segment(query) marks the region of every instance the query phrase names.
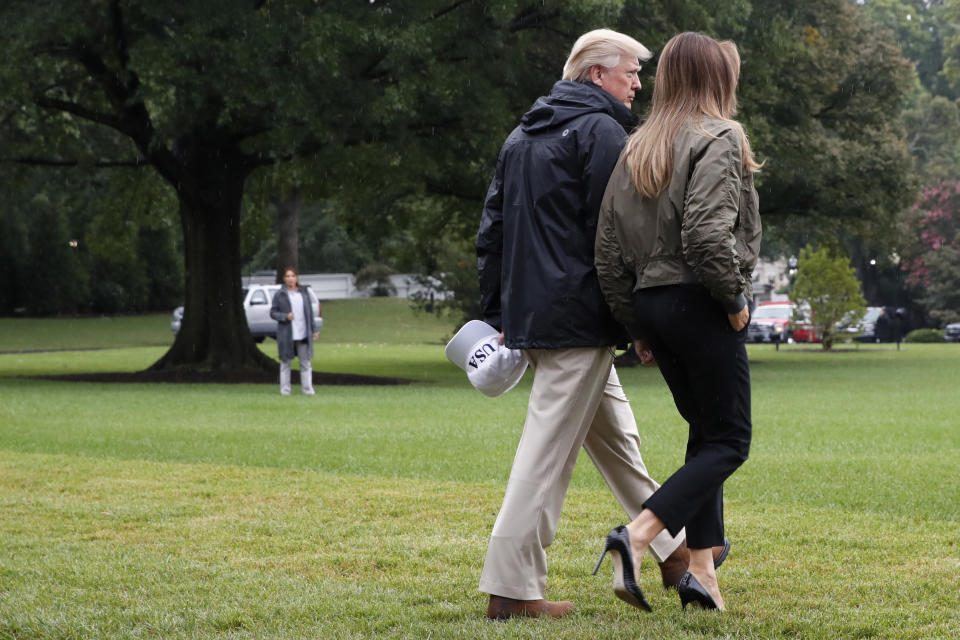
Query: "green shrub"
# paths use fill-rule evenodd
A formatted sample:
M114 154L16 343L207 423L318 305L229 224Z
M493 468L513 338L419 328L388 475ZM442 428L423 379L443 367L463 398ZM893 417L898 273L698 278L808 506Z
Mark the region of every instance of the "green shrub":
M905 342L912 343L933 343L944 342L944 334L943 330L928 328L917 329L908 333L905 338Z
M387 265L379 263L370 263L360 269L355 275L355 286L372 297L387 297L396 295L396 288L391 282L390 277L395 271Z
M866 302L860 292L860 285L846 255L834 255L826 246L816 251L808 244L799 254L798 271L791 293L791 299L801 308L807 305L811 310L810 321L821 340L823 350L830 350L835 339L834 328L840 320L846 316L862 318L866 309Z

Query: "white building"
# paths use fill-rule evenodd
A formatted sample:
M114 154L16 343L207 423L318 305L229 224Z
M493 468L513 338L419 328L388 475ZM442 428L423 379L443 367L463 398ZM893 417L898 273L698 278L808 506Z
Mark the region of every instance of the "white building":
M364 289L358 289L355 285L354 275L349 273L338 273L316 274L303 273L299 275L299 280L302 284L309 285L319 300L326 300L368 297L369 293ZM412 274L395 274L388 277L396 293L395 297L404 298L410 298L415 293L424 289L416 281ZM272 284L276 282L275 271L259 272L252 275L243 276L242 282L245 287L253 284Z
M781 258L775 261L759 260L753 272L752 286L754 299L754 303L770 301L784 301L788 299L787 294L779 294L775 292L781 290L789 284L788 263L786 258Z

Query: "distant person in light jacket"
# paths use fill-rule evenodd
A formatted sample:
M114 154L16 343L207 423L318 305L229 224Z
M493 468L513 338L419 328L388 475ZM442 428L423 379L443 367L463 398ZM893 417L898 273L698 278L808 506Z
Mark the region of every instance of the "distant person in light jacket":
M307 395L314 395L311 361L313 356L313 342L319 337L307 292L299 285L297 270L288 267L284 272L284 287L274 295L270 313L271 317L278 322L277 340L280 363L280 391L282 395L290 395L291 362L295 356L299 359L302 392Z

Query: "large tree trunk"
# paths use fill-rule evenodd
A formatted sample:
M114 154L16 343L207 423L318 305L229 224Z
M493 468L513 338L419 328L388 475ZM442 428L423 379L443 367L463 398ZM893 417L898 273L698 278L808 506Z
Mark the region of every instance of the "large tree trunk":
M286 269L291 267L299 271L298 258L298 240L299 212L302 200L302 190L298 187L293 187L285 197L281 197L276 201L277 245L276 266L277 272L276 283L283 283L283 276Z
M203 371L277 371L277 363L260 351L249 333L242 301L239 241L239 220L244 181L248 171L241 162L233 161L221 151L210 153L196 143L193 149L184 150L187 179L177 188L184 241L185 271L185 309L181 328L168 352L149 368L153 370L185 369Z

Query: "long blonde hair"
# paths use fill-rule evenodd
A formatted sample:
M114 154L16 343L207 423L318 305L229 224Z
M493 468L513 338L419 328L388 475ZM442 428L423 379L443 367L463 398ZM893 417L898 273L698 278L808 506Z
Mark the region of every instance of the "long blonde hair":
M703 116L729 122L739 133L741 140L743 170L755 171L762 166L755 161L746 135L739 123L732 119L736 112L736 90L740 67L740 58L735 44L730 41L719 42L705 35L694 32L686 32L674 36L663 49L657 69L650 113L645 122L631 135L625 148L626 162L634 183L642 196L652 198L657 196L671 180L673 165L673 143L682 126L691 118L699 128Z

